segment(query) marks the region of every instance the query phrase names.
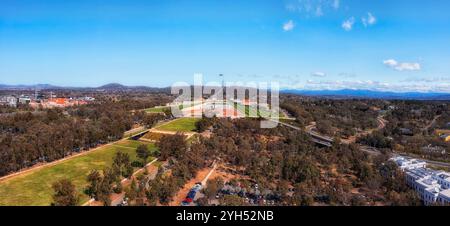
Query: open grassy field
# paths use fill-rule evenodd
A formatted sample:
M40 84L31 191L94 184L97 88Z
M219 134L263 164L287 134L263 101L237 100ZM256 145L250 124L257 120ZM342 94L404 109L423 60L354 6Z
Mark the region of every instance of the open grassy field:
M263 109L259 109L256 107L250 106L246 106L238 103L234 103L234 105L235 109L236 109L247 117L255 117L266 116L270 115L270 112L267 110Z
M165 109L170 109L167 107L153 107L155 108L150 108L143 110L147 113L163 113Z
M258 109L257 107L253 106L246 106L238 103L234 103L235 110L236 109L247 117L265 117L270 116L273 118L275 116L271 116L271 114L270 110L265 108L262 108ZM278 118L284 118L288 117L282 112L284 111L279 111L279 115ZM232 104L234 104L233 103L229 103Z
M178 132L176 131L183 132L191 132L195 130L196 129L195 124L196 122L200 120L201 119L195 118L178 118L180 119L176 119L166 124L164 124L158 127L156 127L156 129L166 131L171 131Z
M123 148L127 148L129 149L136 150L138 146L143 145L141 144L146 144L151 153L153 153L158 150L157 149L154 143L144 142L146 141L132 140L122 140L124 141L120 141L112 145L117 146ZM130 154L130 158L131 156L133 161L135 156ZM135 154L134 152L133 154ZM151 161L150 159L149 161Z
M133 161L136 157L135 151L137 146L142 143L138 141L124 140L98 149L89 153L60 162L54 165L34 170L5 180L0 182L0 206L11 205L23 205L27 206L46 205L51 205L53 189L50 186L56 181L64 178L73 182L77 189L80 195L80 204L86 202L89 198L82 192L87 184L86 177L90 171L95 169L100 170L107 166L111 165L113 157L116 152L120 151L124 153L128 153ZM157 150L153 144L147 143L152 150Z
M157 107L156 107L145 109L143 110L147 113L162 113L166 110L170 110L171 108L172 107L159 106ZM181 110L188 107L192 107L200 104L202 103L192 103L190 104L184 105L180 105L177 107Z

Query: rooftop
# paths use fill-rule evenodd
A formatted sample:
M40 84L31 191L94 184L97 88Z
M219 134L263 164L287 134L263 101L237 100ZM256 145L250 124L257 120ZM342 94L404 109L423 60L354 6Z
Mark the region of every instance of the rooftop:
M450 189L445 189L447 190L444 190L440 192L440 196L443 196L447 198L448 199L450 199Z

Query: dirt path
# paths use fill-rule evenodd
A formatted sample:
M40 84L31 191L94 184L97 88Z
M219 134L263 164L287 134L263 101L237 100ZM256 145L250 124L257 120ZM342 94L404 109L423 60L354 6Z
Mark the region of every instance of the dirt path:
M233 173L229 172L229 170L234 169L230 167L223 165L219 165L216 169L211 175L209 179L213 180L211 179L221 178L226 182L227 182L233 179L243 179L248 180L252 179L248 176L245 176L238 173L239 172Z
M180 189L177 193L173 198L173 199L169 204L169 206L180 206L182 202L186 197L191 188L197 183L202 183L206 184L207 181L210 177L216 168L216 166L212 167L214 168L206 168L199 170L194 178L190 180L184 185L182 189Z
M357 139L357 138L371 134L375 131L378 131L386 127L386 121L383 117L379 116L377 119L378 124L377 128L369 129L361 132L350 137L346 139L341 139L341 142L347 144L355 143Z
M217 163L216 165L214 162L213 167L205 177L202 181L201 183L203 187L205 186L207 182L210 177L215 171L217 167Z
M136 148L125 146L117 144L112 144L113 146L127 149L134 149L135 151Z
M425 127L421 130L423 131L428 131L429 128L435 124L435 122L443 115L438 115L436 116L435 116L431 122Z

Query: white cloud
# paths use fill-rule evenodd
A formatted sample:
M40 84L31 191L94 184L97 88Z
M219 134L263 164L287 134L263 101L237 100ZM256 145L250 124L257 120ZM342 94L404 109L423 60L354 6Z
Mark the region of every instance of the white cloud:
M416 71L421 70L421 65L418 63L401 63L396 67L395 68L396 70L403 71L407 70L408 71Z
M305 87L308 89L315 89L319 90L323 89L328 90L351 89L385 89L389 87L389 85L390 84L381 82L368 80L366 81L362 80L350 81L312 81L310 80L306 82Z
M372 13L368 12L367 17L362 17L362 19L361 19L364 26L366 27L376 24L377 20L377 19Z
M311 75L315 77L326 77L326 73L322 72L313 72Z
M349 18L349 19L344 21L342 24L342 28L347 31L351 31L355 22L355 18L353 17Z
M416 62L399 62L393 59L383 60L383 64L395 70L400 71L417 71L421 70L421 64Z
M421 78L408 78L402 81L404 82L408 82L425 83L450 83L450 76L445 77L444 75L443 77L439 77Z
M289 20L289 21L283 24L283 30L287 32L288 31L292 31L294 29L295 25L293 21L291 20Z
M396 60L392 59L388 59L388 60L383 61L383 65L384 63L385 65L390 67L394 67L398 65L398 62Z
M384 91L399 92L435 92L450 93L450 83L403 83L389 83L385 82L368 80L344 81L319 81L307 80L305 84L296 84L294 88L308 90L339 90L343 89L366 90Z
M280 81L280 86L284 89L318 90L340 90L344 89L363 90L385 91L396 92L433 92L450 93L450 77L442 77L432 81L434 82L406 81L392 82L392 83L383 81L363 80L314 80L310 79L306 80L300 79L293 79Z

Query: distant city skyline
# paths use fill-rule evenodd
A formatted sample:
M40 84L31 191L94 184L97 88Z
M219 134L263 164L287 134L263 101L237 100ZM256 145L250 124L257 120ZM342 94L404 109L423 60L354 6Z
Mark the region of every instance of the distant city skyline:
M278 81L284 89L320 90L325 89L363 89L383 91L409 92L413 91L450 93L450 27L449 1L439 0L430 2L415 0L369 0L365 1L349 0L242 0L238 1L178 0L153 1L135 0L123 1L79 0L75 1L39 0L2 0L0 4L0 84L22 85L43 84L76 87L84 86L93 87L111 83L157 87L166 87L176 82L191 82L195 73L203 73L205 81L222 81L218 74L224 74L227 81Z

